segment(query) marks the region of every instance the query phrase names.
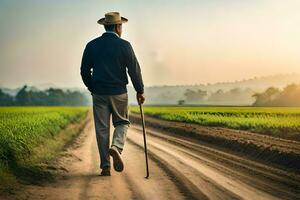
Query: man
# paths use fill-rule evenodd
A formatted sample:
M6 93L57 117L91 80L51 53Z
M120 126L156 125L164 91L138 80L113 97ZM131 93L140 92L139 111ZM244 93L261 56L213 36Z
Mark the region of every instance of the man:
M97 143L100 156L100 167L102 170L100 175L105 176L110 176L110 156L112 156L114 169L120 173L124 167L121 156L126 138L127 131L130 124L128 113L128 97L126 85L128 85L127 70L137 94L136 96L139 104L143 104L145 100L144 93L144 87L140 67L132 47L129 42L120 38L122 33L122 24L129 20L120 16L119 12L110 12L105 14L105 17L98 20L99 24L104 25L106 32L99 37L89 42L86 46L83 55L81 65L81 76L85 85L92 94L93 104L93 113L95 125ZM114 128L112 144L109 149L110 140L109 138L110 132L110 119L111 115Z

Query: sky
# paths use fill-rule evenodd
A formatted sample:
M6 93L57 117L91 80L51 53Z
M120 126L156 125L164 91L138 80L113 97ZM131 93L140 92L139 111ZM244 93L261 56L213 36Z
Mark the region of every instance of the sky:
M33 85L46 84L50 83L60 87L84 87L80 75L80 65L83 51L87 42L101 35L104 31L103 27L97 24L97 20L103 17L106 12L119 11L121 15L129 19L128 23L124 24L122 38L129 41L132 45L141 66L145 86L162 85L172 85L210 83L239 80L282 73L300 73L300 0L251 0L247 1L233 0L153 0L149 1L143 0L55 0L0 0L0 87L18 87L26 84Z

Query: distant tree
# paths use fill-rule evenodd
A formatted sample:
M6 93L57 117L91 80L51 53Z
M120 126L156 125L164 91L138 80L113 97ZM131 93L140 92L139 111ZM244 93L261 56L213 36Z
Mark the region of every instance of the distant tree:
M281 92L279 89L273 87L269 88L264 92L255 94L254 96L256 99L255 103L252 105L257 106L300 106L300 85L293 84L289 84L291 85L287 85Z
M16 103L16 105L32 105L31 94L28 92L27 92L26 88L27 90L27 85L24 85L18 92L15 99Z
M217 90L217 91L212 93L208 98L208 103L214 104L231 105L248 105L253 103L253 99L252 94L253 96L253 92L251 89L247 88L244 89L240 88L232 88L231 90L225 91L221 89Z
M82 95L81 93L77 91L73 91L73 92L69 90L67 90L66 95L66 99L65 99L68 103L68 105L75 106L82 105L86 105L86 104L88 101L89 100L85 97L87 96Z
M196 91L190 89L186 89L185 93L184 94L185 98L186 96L186 101L189 102L198 103L203 100L204 100L207 95L207 91L200 90L200 89Z
M252 96L256 99L253 105L256 106L263 106L267 105L271 106L274 105L274 102L276 99L280 94L280 90L278 88L270 87L265 92L261 93L256 93Z
M242 92L243 91L239 88L234 88L230 90L229 89L229 93L232 95L240 95Z
M277 106L300 106L300 85L293 84L289 84L291 85L286 86L283 90L274 101L274 105Z
M224 99L224 91L221 89L218 90L210 95L210 96L208 100L213 102L217 102L225 100Z
M8 94L4 93L0 88L0 106L9 106L14 105L14 101L13 97Z
M185 100L179 100L178 103L178 105L184 105L185 104Z
M43 91L29 91L31 97L31 101L32 105L48 105L47 102L47 94Z
M63 105L65 104L64 99L64 95L65 97L64 91L60 89L48 88L50 89L46 90L47 98L48 105Z

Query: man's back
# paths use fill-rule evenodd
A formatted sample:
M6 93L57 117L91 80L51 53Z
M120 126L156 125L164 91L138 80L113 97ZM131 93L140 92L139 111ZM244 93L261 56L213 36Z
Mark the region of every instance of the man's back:
M143 82L140 67L133 50L131 44L127 41L120 38L114 33L110 32L105 32L102 36L95 39L91 41L87 44L83 55L81 69L81 74L84 81L91 92L97 94L111 95L122 94L127 92L126 85L128 84L128 80L126 71L126 67L127 68L134 87L138 93L143 93ZM91 74L91 69L93 70L92 75Z

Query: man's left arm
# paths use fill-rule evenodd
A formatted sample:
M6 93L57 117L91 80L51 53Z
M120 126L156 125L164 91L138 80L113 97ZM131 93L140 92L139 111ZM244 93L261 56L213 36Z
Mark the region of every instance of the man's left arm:
M85 85L91 93L93 91L92 78L91 70L93 66L92 65L92 58L89 46L87 45L84 50L82 58L81 67L81 74L80 72L83 81Z
M142 77L141 70L140 66L133 49L130 43L127 44L127 48L126 55L127 55L126 60L126 65L128 69L128 73L131 79L133 85L137 93L142 94L144 93L144 86Z

